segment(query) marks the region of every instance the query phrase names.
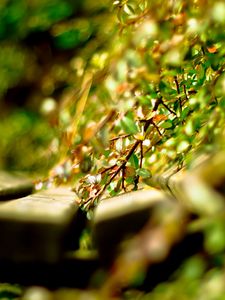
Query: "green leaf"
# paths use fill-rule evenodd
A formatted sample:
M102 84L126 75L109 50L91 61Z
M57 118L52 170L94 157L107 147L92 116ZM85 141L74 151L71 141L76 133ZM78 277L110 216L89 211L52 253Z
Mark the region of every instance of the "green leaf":
M64 2L58 1L58 3L54 3L50 2L46 7L43 7L44 11L45 9L45 13L50 21L55 22L67 17L68 17L73 13L73 9L71 4L68 3L70 2Z
M54 40L55 44L58 48L67 49L75 47L81 42L81 34L79 30L77 29L71 29L67 31L65 31L56 36Z
M204 259L200 256L196 256L192 257L186 261L184 263L181 269L182 274L182 278L183 277L189 280L193 280L201 277L204 273L206 268L206 264Z
M139 168L141 169L136 170L136 174L143 178L148 178L152 176L151 172L148 170L144 168Z
M193 125L193 121L191 120L189 120L186 125L184 129L186 134L189 136L193 135L193 134L195 130Z
M177 152L180 153L185 151L189 148L190 144L188 141L184 140L180 142L177 147Z
M124 7L124 12L128 14L129 15L135 14L135 10L134 9L131 5L127 4L125 4Z
M182 111L181 116L181 120L185 120L185 119L188 115L190 111L190 108L189 107L185 107Z
M225 109L225 98L222 98L219 103L219 106L224 109Z
M130 134L136 134L138 132L138 128L134 120L131 119L126 116L124 117L123 118L120 123L122 128L123 129L125 133Z
M129 161L132 167L134 167L136 170L139 166L139 160L136 154L133 153L130 158Z
M161 128L167 129L173 127L173 124L171 120L168 120L159 125Z
M1 283L0 286L0 299L18 299L20 295L21 297L22 291L22 289L18 286L13 284Z
M207 253L214 254L219 252L223 252L225 248L225 226L224 222L218 221L213 224L210 224L206 230L205 235L205 249L209 252Z
M134 182L134 177L126 177L125 182L128 184L133 184Z

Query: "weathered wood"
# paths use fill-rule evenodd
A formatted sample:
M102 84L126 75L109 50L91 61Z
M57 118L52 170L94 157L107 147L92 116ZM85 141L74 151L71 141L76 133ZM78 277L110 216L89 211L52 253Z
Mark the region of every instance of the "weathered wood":
M3 259L18 262L28 262L32 261L53 262L58 261L64 252L71 247L75 248L78 243L79 234L83 226L84 218L79 210L75 200L75 194L67 188L57 188L38 193L19 199L2 202L0 205L0 239L1 243L0 252L0 259Z
M146 189L123 194L118 196L103 200L99 204L95 211L93 222L93 237L100 254L100 257L106 262L111 260L116 254L117 247L122 240L128 238L141 230L145 224L149 221L150 218L154 218L156 212L164 209L168 210L168 212L178 205L171 197L164 193L154 189Z
M31 193L33 189L33 184L31 180L15 173L9 173L5 171L0 171L0 201L5 200L9 200L14 198L18 198L24 196L25 196Z
M151 186L156 186L168 192L186 207L191 212L203 215L208 215L220 212L225 209L224 197L225 193L225 152L222 151L213 155L209 155L203 154L195 158L195 159L188 170L184 168L174 172L174 168L152 178L146 179L146 183Z
M145 181L148 185L153 187L158 188L170 194L171 194L171 190L168 183L169 183L170 176L171 177L175 174L177 173L177 167L174 167L170 168L164 172L153 176L145 179Z

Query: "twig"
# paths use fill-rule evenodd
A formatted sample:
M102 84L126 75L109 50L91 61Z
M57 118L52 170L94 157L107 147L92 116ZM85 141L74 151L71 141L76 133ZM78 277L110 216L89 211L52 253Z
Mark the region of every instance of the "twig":
M161 137L162 135L158 127L153 121L153 119L151 123L153 125L159 134Z
M180 114L182 111L182 103L180 95L180 89L178 81L177 76L174 76L174 80L175 82L178 95L179 104Z
M104 188L104 192L107 187L118 174L126 165L132 155L139 145L140 144L142 144L142 141L140 140L136 140L136 141L133 145L131 149L130 149L123 162L118 168L109 180L105 185ZM148 119L150 120L146 120L146 122L144 126L144 132L146 132L151 123L155 128L156 128L160 135L162 135L159 130L158 128L153 121L153 118ZM143 156L143 151L142 154Z
M117 140L121 138L122 139L124 139L132 135L128 134L124 135L126 134L123 135L120 135L116 137L110 139L109 141L112 142Z
M125 181L125 167L123 167L122 170L122 188L124 191L125 192L126 192Z
M186 87L186 85L184 83L183 88L184 92L186 101L188 101L188 97Z
M171 109L162 101L161 103L168 111L176 116L177 116L176 112L175 112Z
M89 142L93 137L97 135L98 132L104 128L106 124L112 120L115 116L116 115L116 111L115 110L111 110L106 117L102 118L104 119L100 121L93 132L91 136L87 139L83 141L83 143L84 145L89 143Z
M138 147L140 144L141 146L141 154L140 167L142 166L143 160L143 147L142 143L144 143L140 140L136 140L135 142L127 154L122 163L115 171L110 178L100 190L96 193L94 197L91 197L86 200L86 203L90 202L89 206L90 208L92 204L93 205L95 200L99 198L104 193L107 188L118 174L122 171L122 178L126 177L125 176L124 171L127 163L132 155ZM153 122L153 118L149 118L151 119L146 120L144 127L145 134L148 128L151 124L155 127L161 137L162 135L155 123ZM111 169L117 165L115 165L107 169ZM121 184L124 185L124 183Z
M160 104L161 102L162 104L162 97L161 97L157 99L153 108L153 111L157 111L158 107Z
M205 54L205 50L203 46L201 46L201 49L204 56Z
M162 96L159 96L161 97L157 99L153 109L153 111L157 111L159 105L162 104L168 111L176 116L177 116L176 112L169 108L167 104L165 104L162 98Z
M103 174L108 171L116 167L118 165L116 164L115 164L111 166L106 168L99 173L102 174Z
M126 156L123 162L114 173L110 179L108 181L96 194L94 198L88 198L86 202L89 202L93 204L93 202L103 194L106 189L111 183L113 180L126 165L131 156L136 149L140 143L142 141L138 140L133 144L133 146L132 147Z
M143 162L143 155L144 157L143 150L143 141L141 141L140 146L140 160L139 167L142 168Z
M143 162L143 155L144 157L143 150L143 141L141 141L140 144L140 155L139 168L142 168ZM134 190L137 190L138 189L138 185L140 176L138 174L135 178L134 183Z

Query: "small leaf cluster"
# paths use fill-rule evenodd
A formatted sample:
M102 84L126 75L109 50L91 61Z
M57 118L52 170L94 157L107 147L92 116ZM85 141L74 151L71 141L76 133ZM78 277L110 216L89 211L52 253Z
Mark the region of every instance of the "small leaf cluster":
M93 72L93 81L85 110L79 124L79 132L69 152L75 154L69 157L73 178L78 178L88 155L89 165L79 182L75 184L75 189L79 196L81 204L87 209L95 205L102 196L115 195L123 191L135 190L141 187L145 178L164 171L171 166L179 167L188 166L197 152L206 151L214 151L224 146L224 98L225 94L224 85L225 81L224 70L225 63L224 52L224 30L220 30L224 23L224 3L220 1L168 1L162 5L162 1L155 1L150 3L146 1L115 1L113 13L117 16L117 30L111 37L111 41L92 56L87 64L84 72Z

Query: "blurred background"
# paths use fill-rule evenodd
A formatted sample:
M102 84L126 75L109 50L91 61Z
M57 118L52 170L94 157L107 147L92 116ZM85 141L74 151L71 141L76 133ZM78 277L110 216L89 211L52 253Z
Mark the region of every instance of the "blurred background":
M215 153L225 148L225 72L225 30L225 6L223 0L161 1L128 1L131 5L123 0L0 0L0 169L25 171L34 177L47 176L48 172L60 159L60 147L65 133L71 122L85 88L83 79L90 69L94 73L89 101L74 144L78 145L83 136L84 153L78 147L76 154L81 161L80 168L85 175L91 171L96 174L109 166L110 150L119 163L123 147L120 140L107 149L103 143L110 137L114 138L122 133L132 137L135 144L136 123L153 118L152 111L159 91L168 106L158 105L156 119L158 131L153 128L145 145L146 149L144 163L153 174L159 174L172 166L189 166L195 157L195 153ZM187 232L202 231L204 239L202 249L186 260L173 276L174 281L160 283L153 293L141 299L212 299L225 300L224 279L225 224L224 215L202 215L198 221L194 210ZM118 118L121 122L114 122L112 126L101 131L97 140L93 139L91 147L97 149L93 156L93 169L90 160L89 149L86 142L95 136L103 117L111 118L118 107L121 113ZM88 200L87 186L92 193L96 187L94 182L84 180L80 182L81 189ZM224 162L214 166L209 174L218 174L224 180ZM138 159L142 152L132 156L130 171L136 171L140 166ZM113 183L108 187L109 193L113 193L119 185ZM127 172L127 185L136 173ZM206 192L198 196L205 201L203 207L207 207ZM182 92L176 87L174 79L178 78ZM147 18L142 22L138 19L138 15ZM179 112L179 100L184 107ZM224 200L224 185L220 189ZM89 122L86 131L84 129L86 120ZM67 143L70 151L73 145ZM127 270L121 262L121 269ZM171 16L170 5L174 10ZM117 8L117 15L112 6ZM139 298L131 296L130 300ZM124 146L128 149L130 143Z
M80 85L80 79L94 52L104 47L114 30L108 2L104 0L97 1L85 0L1 0L0 5L0 115L1 119L0 126L0 169L19 170L35 174L43 174L53 166L58 156L59 116L60 105L71 92L76 93ZM61 119L67 119L66 113Z

